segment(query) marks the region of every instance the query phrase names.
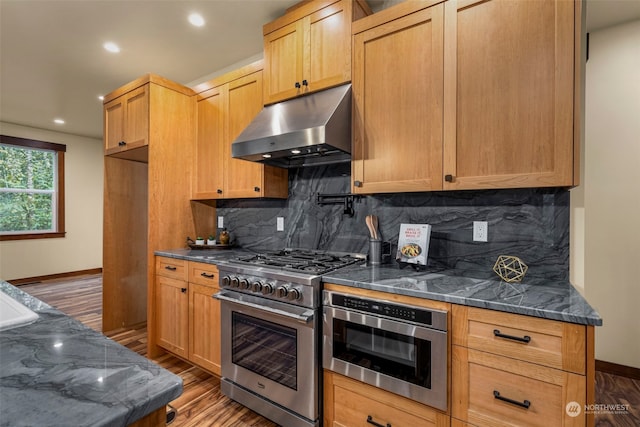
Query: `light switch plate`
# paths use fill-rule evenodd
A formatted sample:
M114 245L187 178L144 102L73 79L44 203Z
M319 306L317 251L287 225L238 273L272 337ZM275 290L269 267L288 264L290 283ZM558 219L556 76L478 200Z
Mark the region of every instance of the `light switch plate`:
M224 217L222 216L218 216L218 223L217 228L222 229L220 228L224 228Z
M284 231L284 217L277 217L277 231Z

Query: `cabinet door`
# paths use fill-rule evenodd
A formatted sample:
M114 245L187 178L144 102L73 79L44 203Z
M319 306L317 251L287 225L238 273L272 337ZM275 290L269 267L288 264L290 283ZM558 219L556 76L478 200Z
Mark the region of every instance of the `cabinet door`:
M140 147L148 144L149 128L149 86L148 84L132 91L126 95L125 105L124 138L126 144L123 149L131 149Z
M573 172L574 2L549 0L532 1L490 0L454 0L445 2L445 93L444 174L449 176L443 189L465 189L568 186L573 184Z
M189 283L189 310L190 314L189 331L189 360L215 374L220 375L221 362L220 343L220 302L212 297L218 290L219 288Z
M207 91L201 96L197 104L197 132L194 179L192 199L214 199L223 197L223 174L225 150L225 140L224 140L226 120L225 109L226 91L219 87Z
M149 106L148 83L111 101L104 106L104 130L105 154L107 155L130 149L137 148L148 145L149 115Z
M262 185L264 168L263 164L231 158L231 144L259 112L262 108L262 72L260 71L233 81L228 84L227 114L228 128L225 147L226 153L224 157L227 161L224 166L225 180L224 198L261 197L263 189Z
M189 303L187 282L156 275L156 321L158 346L159 345L179 356L188 358L188 341L189 337L188 316Z
M443 5L439 5L405 16L367 30L354 36L353 52L354 134L354 149L352 155L353 193L376 193L438 190L442 188L442 145L443 55Z
M303 80L307 80L308 85L302 87L304 91L315 91L337 85L351 80L351 38L350 29L351 19L350 2L340 1L311 14L304 23L309 26L309 41L306 47Z
M120 151L120 147L119 144L124 141L125 100L123 96L115 99L104 105L104 131L105 155Z
M304 47L306 43L306 35L303 20L298 20L264 36L265 77L264 98L264 104L269 104L298 95L301 91L304 62ZM300 84L300 88L296 88L296 83Z

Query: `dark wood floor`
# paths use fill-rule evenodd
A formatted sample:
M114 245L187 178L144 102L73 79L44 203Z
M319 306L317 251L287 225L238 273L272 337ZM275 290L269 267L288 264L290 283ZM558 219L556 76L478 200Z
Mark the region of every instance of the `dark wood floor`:
M211 426L220 427L277 427L277 425L222 395L220 391L219 379L168 354L167 354L153 360L166 369L182 377L184 385L183 394L170 404L178 410L178 415L172 426L189 427ZM102 301L102 279L100 274L69 279L58 279L34 284L22 285L21 289L57 308L97 331L101 331ZM640 381L596 371L596 403L603 406L596 408L596 427L640 427ZM139 354L146 355L146 327L137 327L123 330L110 334L111 338ZM605 405L622 405L622 413L614 413Z

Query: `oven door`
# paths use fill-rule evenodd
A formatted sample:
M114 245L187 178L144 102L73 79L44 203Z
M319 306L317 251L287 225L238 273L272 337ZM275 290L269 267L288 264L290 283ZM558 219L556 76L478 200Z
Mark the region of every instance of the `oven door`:
M325 306L323 318L323 364L324 368L409 398L442 410L447 410L447 332L419 326L415 324L403 322L335 307Z
M221 371L222 377L312 421L317 420L319 413L318 388L319 366L317 327L318 318L312 309L292 305L227 290L223 290L214 296L221 301Z

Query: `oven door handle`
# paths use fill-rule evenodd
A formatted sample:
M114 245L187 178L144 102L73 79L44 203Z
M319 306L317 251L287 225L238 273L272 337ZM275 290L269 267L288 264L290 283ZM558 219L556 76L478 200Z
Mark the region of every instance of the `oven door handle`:
M314 318L314 314L313 310L307 310L301 314L294 313L274 307L268 305L268 302L261 304L254 303L234 297L230 292L224 293L220 292L213 295L213 297L221 301L229 302L240 305L267 312L276 315L283 316L304 324L310 323Z

